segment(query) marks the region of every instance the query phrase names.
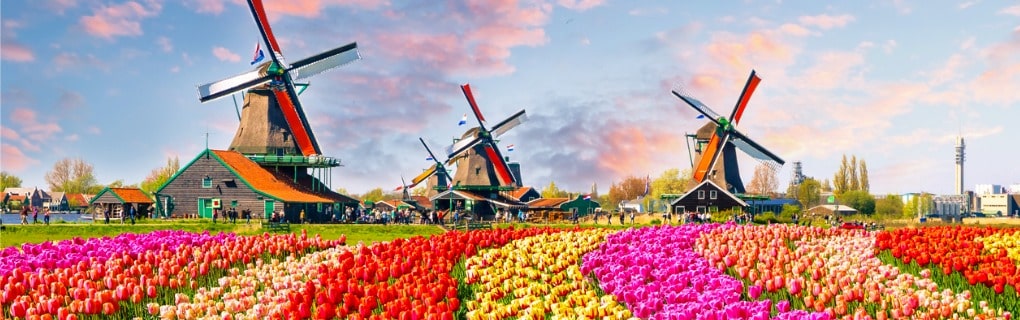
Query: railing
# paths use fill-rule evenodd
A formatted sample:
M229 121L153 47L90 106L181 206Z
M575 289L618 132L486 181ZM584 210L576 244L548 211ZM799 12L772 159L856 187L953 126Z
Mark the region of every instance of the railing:
M285 155L281 156L273 155L246 155L246 157L255 162L261 164L297 165L317 166L328 167L334 167L342 165L340 159L326 156L311 156L307 157L298 155Z

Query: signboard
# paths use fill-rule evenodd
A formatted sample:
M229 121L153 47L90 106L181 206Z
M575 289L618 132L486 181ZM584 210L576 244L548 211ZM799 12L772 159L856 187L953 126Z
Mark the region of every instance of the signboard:
M212 204L212 208L217 209L221 208L221 200L218 198L213 198L212 200L211 198Z
M834 195L829 195L827 199L827 201L830 205L831 204L835 202L835 198Z

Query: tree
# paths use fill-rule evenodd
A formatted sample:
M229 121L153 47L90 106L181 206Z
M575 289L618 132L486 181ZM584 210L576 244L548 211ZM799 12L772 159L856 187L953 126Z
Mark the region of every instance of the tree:
M335 191L336 193L349 196L354 197L353 195L349 194L349 193L347 189L342 187L338 187Z
M385 194L382 188L376 188L370 190L363 195L362 194L361 200L367 202L377 202L385 198Z
M662 194L681 194L685 192L690 178L689 170L681 170L677 168L670 168L665 171L657 178L651 181L650 186L650 194L648 198L656 199L660 198Z
M859 190L870 191L870 183L868 177L868 173L866 163L862 158L858 163L858 167L859 173L858 172L859 186Z
M758 164L755 168L753 176L746 188L748 193L759 195L773 196L775 193L779 183L778 180L777 173L766 165L764 164Z
M835 174L833 180L834 193L838 194L848 190L849 186L849 174L848 170L849 166L847 158L844 153L842 159L840 166L838 170Z
M608 203L611 204L610 208L615 208L621 201L635 199L644 194L647 180L643 178L639 178L634 176L630 176L618 183L611 185L608 196Z
M848 170L849 175L848 182L849 183L848 188L843 192L849 191L853 191L860 190L860 182L858 177L857 164L857 160L856 155L852 155L852 156Z
M563 198L568 196L567 192L558 188L554 182L550 180L550 184L540 192L543 198Z
M428 192L427 186L423 185L419 185L412 189L410 193L414 196L426 196Z
M822 191L827 192L831 192L833 191L833 187L831 182L830 179L827 178L822 182L821 187Z
M117 179L119 180L116 180L107 185L107 187L112 188L119 188L130 187L129 185L125 185L125 182L121 179Z
M70 193L96 193L98 184L93 172L93 166L80 158L64 158L55 163L53 169L45 174L45 179L48 184L51 191Z
M841 194L838 198L841 204L849 206L855 209L860 213L870 215L875 212L876 202L874 198L868 192L861 190L851 190Z
M881 217L886 217L890 218L903 216L904 206L901 196L890 194L880 199L876 200L875 207L875 215Z
M16 188L21 187L22 181L19 177L15 176L4 171L0 171L0 191L1 191L7 188Z
M820 194L821 188L820 183L815 178L805 178L805 180L798 186L796 198L805 208L809 208L818 204L821 196Z
M178 157L167 158L166 166L154 169L147 176L140 184L140 189L147 194L153 194L161 187L175 174L180 170L180 165Z

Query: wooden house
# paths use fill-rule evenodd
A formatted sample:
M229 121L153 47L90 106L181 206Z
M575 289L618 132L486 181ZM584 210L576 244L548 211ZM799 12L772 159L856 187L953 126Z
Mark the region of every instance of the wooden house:
M528 186L522 186L524 187L519 187L509 193L509 197L517 201L522 202L529 202L535 199L541 198L541 194L537 190L532 187Z
M682 196L674 200L671 204L674 213L693 212L708 213L731 210L741 211L749 205L744 201L722 188L710 179L706 179Z
M154 202L152 199L138 188L113 188L107 187L102 190L93 197L89 203L90 207L95 208L99 208L99 210L93 210L93 214L97 215L104 210L110 212L111 216L127 216L123 214L128 212L129 208L135 207L137 216L145 216Z
M50 192L50 199L44 206L48 208L52 211L65 211L69 210L66 196L64 192Z
M339 212L358 205L358 201L330 190L313 177L294 178L280 171L291 169L286 167L262 166L243 154L234 151L212 150L207 149L186 165L155 192L160 208L164 215L211 218L215 209L219 212L233 207L239 212L246 209L251 211L253 220L268 217L274 212L281 214L289 221L297 222L303 209L306 220L323 222L329 221Z

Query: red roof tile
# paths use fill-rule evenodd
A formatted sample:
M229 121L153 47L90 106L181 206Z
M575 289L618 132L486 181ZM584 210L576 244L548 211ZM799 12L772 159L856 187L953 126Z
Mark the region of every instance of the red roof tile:
M540 198L528 202L528 206L532 208L550 208L557 207L562 204L569 201L569 198Z
M126 203L152 203L154 202L139 189L137 188L109 188L114 194Z
M519 200L529 191L534 188L528 186L524 186L516 189L511 192L510 193L510 194L514 199Z
M284 201L290 202L309 203L332 203L334 200L302 190L288 180L284 179L278 179L276 175L239 153L234 151L212 150L227 166L232 168L234 172L252 188Z

